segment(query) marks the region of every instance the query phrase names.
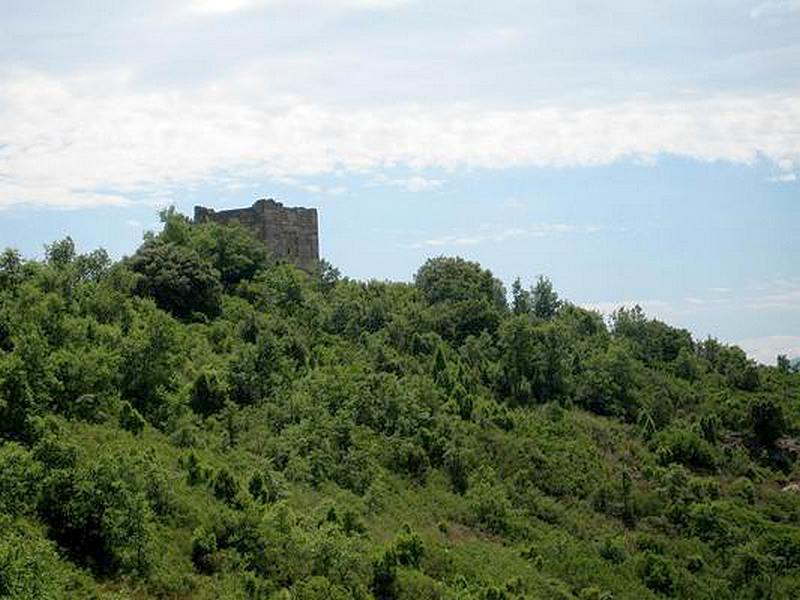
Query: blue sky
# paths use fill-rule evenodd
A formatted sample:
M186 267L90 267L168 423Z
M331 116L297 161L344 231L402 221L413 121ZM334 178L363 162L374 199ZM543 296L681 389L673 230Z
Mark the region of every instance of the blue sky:
M99 3L40 0L36 2L0 1L0 242L37 257L46 243L70 233L82 250L102 246L118 257L134 251L145 229L157 227L157 208L173 204L188 215L196 202L220 208L248 205L259 196L320 208L322 253L348 276L407 280L428 256L456 254L480 261L507 282L547 274L566 299L605 311L621 304L640 303L650 315L742 346L756 359L771 362L779 352L800 356L800 6L800 0L552 2L501 0L490 3L437 0L190 0Z

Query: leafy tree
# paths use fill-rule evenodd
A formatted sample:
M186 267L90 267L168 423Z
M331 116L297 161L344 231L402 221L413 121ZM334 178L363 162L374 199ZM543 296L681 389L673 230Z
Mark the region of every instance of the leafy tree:
M750 417L754 434L758 442L765 446L772 446L779 438L783 436L786 430L786 423L782 408L772 398L763 398L754 401L750 408Z
M34 512L38 504L44 472L41 464L32 457L29 451L13 441L0 445L0 512L13 515L29 514Z
M615 335L627 339L633 343L633 347L641 360L651 364L658 362L671 362L678 358L682 350L689 353L693 353L694 346L690 333L683 329L676 329L654 319L647 319L641 307L637 305L632 308L623 307L614 312L612 316L612 324Z
M147 243L128 261L132 271L140 275L135 287L135 292L139 295L153 298L159 307L184 320L194 318L198 315L213 317L219 314L221 306L221 286L218 273L193 250L180 245L153 240Z
M48 264L57 268L63 268L70 264L74 259L76 255L76 251L74 241L68 236L62 240L57 241L45 246L45 254Z
M517 277L512 284L512 310L513 314L518 315L529 314L532 310L532 302L531 293L524 288L519 278Z
M536 316L542 319L548 320L554 317L561 306L561 302L553 288L551 281L547 278L543 276L539 276L535 285L531 291L531 295L533 312Z
M432 321L436 330L446 339L458 342L463 341L468 335L478 335L484 330L492 332L496 329L506 309L505 292L502 283L495 279L490 271L481 269L478 264L458 258L439 257L428 260L417 272L414 279L416 288L420 291L429 308Z
M131 406L129 402L123 402L120 414L120 427L138 436L143 431L146 421L136 409Z
M50 527L57 541L71 552L73 556L97 572L104 574L128 574L145 578L150 573L154 563L152 513L136 468L129 460L111 455L100 455L95 462L73 468L54 471L45 481L44 496L40 512Z
M671 596L676 586L676 577L672 566L667 558L663 556L649 552L646 552L638 564L638 572L639 576L645 585L650 589L656 592L667 596Z
M228 397L227 386L225 382L216 371L206 369L200 372L194 382L191 392L190 404L193 410L200 415L207 416L213 413L218 412L223 408Z
M269 257L265 246L240 225L236 224L225 226L209 221L190 229L190 246L220 274L221 283L228 289L233 289L238 283L252 279L257 273L269 266Z
M576 399L584 407L598 414L615 416L633 419L639 408L639 401L636 394L636 364L625 344L616 343L609 346L607 350L593 353L586 361L577 386Z
M229 504L233 505L238 501L239 485L236 479L226 468L221 468L216 474L212 483L212 488L215 496L219 499Z
M557 330L550 326L536 326L527 316L517 316L505 320L498 333L498 344L500 351L500 363L502 371L501 390L519 404L527 404L533 401L540 402L551 399L558 399L566 393L568 376L566 356L563 349L563 342Z
M63 567L59 564L57 552L51 543L36 537L0 517L0 597L9 600L58 600L67 596L66 579Z
M216 568L214 556L217 551L217 540L213 531L210 531L202 527L198 527L192 534L192 550L191 554L192 562L198 571L205 574L210 574L214 572Z

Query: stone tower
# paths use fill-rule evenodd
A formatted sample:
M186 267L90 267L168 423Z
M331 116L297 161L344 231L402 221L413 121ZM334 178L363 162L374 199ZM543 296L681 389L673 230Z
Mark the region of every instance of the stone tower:
M238 222L264 243L274 259L288 261L307 271L312 271L318 266L319 258L318 223L316 208L286 207L272 199L259 199L250 207L246 208L218 211L200 206L194 207L194 223L201 223L208 220L223 224Z

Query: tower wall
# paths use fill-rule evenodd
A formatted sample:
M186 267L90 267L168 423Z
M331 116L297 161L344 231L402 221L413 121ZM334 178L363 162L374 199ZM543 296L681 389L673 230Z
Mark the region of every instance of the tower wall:
M250 231L265 244L273 258L290 262L309 272L318 266L319 258L318 220L316 208L286 207L272 199L260 199L247 208L218 211L197 205L194 210L194 222L199 223L209 220L223 224L237 222Z

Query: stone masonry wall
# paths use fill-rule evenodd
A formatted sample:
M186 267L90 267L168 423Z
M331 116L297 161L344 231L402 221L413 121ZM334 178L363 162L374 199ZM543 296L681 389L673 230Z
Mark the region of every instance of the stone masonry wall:
M194 222L199 223L209 220L224 224L236 221L249 230L266 245L274 259L288 261L307 271L311 271L317 267L319 260L318 222L316 209L299 207L286 207L272 199L259 199L249 208L218 211L200 206L194 207Z

